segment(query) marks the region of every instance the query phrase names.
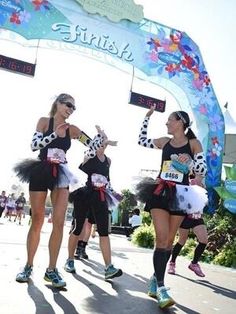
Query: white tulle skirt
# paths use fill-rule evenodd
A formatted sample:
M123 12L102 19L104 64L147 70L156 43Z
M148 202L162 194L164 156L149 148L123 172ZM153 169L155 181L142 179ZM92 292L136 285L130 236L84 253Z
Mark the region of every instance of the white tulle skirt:
M178 210L182 210L188 214L202 214L203 212L204 207L207 205L208 201L207 191L203 188L197 185L189 185L191 186L184 185L180 185L176 184L176 205Z

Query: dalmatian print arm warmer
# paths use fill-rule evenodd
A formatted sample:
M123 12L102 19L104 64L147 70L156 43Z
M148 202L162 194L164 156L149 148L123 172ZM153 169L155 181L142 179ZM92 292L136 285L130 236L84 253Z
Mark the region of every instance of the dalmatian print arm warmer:
M31 143L31 147L32 151L36 151L45 147L55 139L57 138L57 134L54 132L47 136L43 137L43 133L41 132L36 131L33 136L32 142Z
M89 148L95 150L96 150L101 147L103 140L103 138L101 134L97 134L92 140L88 138L84 144Z
M155 144L153 139L148 139L147 136L147 132L149 120L150 117L145 117L141 128L140 131L138 143L140 145L149 148L156 148Z
M207 172L207 167L204 154L203 152L200 152L194 155L194 163L193 167L194 173L198 175L205 176Z
M94 139L89 141L88 145L85 145L89 147L89 149L84 152L84 156L90 159L90 158L94 158L96 155L96 151L100 148L102 144L104 139L103 138L101 134L97 134L94 138Z
M96 151L91 149L89 149L84 152L84 157L88 158L89 159L94 158L96 155Z

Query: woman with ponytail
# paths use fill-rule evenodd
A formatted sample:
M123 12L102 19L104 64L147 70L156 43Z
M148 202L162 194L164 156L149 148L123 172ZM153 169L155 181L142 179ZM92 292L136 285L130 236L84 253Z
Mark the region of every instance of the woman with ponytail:
M188 114L183 111L178 111L171 113L166 124L169 136L152 139L147 137L148 126L149 120L155 109L155 103L149 110L145 117L140 131L138 144L148 148L162 149L162 160L159 174L156 180L145 178L136 186L136 193L138 200L146 204L144 210L150 212L153 221L156 238L155 241L155 248L153 256L154 274L151 278L149 288L148 294L153 297L157 298L158 304L160 308L166 308L175 304L175 301L170 297L164 284L164 278L167 263L171 254L172 246L177 231L181 223L186 215L202 211L207 201L206 190L200 186L206 173L206 164L201 143L190 128L191 124ZM195 175L195 180L199 185L189 186L189 176L193 171Z

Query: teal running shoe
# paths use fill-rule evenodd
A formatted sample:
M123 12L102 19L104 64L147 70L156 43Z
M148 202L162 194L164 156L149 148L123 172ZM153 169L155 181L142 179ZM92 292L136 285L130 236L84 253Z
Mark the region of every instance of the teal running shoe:
M152 297L153 298L157 298L157 283L156 276L154 275L152 275L149 281L148 288L148 293L147 291L148 296Z
M115 268L111 263L105 270L105 280L112 279L112 278L121 276L123 273L121 269L119 269Z
M71 273L75 273L76 271L74 264L74 260L72 259L67 259L67 260L64 266L64 270L67 272Z
M44 279L49 282L51 282L52 286L56 288L62 288L66 286L66 282L63 280L58 271L56 267L54 270L51 270L47 269L45 273Z
M26 265L23 270L23 271L17 274L16 279L17 282L22 282L20 283L28 282L32 272L32 266L28 265Z
M167 290L170 290L164 286L157 289L157 298L158 304L161 309L167 308L175 304L175 301L168 295Z

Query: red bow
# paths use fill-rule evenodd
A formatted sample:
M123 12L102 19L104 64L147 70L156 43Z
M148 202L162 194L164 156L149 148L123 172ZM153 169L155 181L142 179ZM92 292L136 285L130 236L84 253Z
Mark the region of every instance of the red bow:
M153 193L153 194L160 195L160 194L165 188L169 188L171 190L176 184L176 183L172 181L168 181L161 179L159 179L158 182L157 186Z
M105 186L101 186L103 187L95 187L95 191L96 190L100 192L100 199L101 201L105 201L105 193L106 189Z

